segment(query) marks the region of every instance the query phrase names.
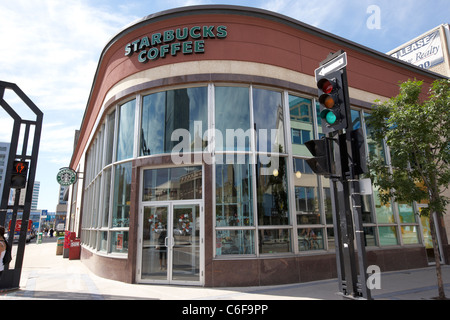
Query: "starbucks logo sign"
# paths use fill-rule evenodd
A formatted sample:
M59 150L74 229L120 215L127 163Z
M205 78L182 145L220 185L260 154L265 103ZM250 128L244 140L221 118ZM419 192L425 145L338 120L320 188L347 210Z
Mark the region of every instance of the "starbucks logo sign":
M58 183L63 186L69 186L75 183L77 179L77 174L73 169L66 167L62 168L61 168L58 173L56 178Z

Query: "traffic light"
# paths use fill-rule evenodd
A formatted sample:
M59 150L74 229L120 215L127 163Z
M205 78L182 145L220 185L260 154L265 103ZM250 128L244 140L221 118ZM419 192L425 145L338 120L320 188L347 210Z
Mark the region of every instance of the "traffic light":
M347 104L346 97L349 95L345 93L347 89L343 77L344 70L338 70L330 73L318 79L317 83L320 106L320 113L319 115L322 120L322 132L325 133L335 132L342 129L346 129L348 127L347 122L347 111L346 113Z
M368 172L368 168L367 164L365 147L364 136L362 128L351 131L351 140L353 159L355 174L360 175Z
M332 167L331 146L331 138L324 138L320 140L311 140L306 142L305 145L314 157L306 160L309 165L315 174L329 176L333 173Z
M27 180L28 167L28 163L24 161L14 161L13 163L13 167L11 175L11 179L10 188L19 189L25 188Z

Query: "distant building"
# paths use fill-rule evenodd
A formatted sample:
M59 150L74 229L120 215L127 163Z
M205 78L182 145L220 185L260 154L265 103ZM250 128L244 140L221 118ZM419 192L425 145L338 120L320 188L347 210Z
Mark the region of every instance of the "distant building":
M38 202L40 189L40 183L39 181L35 181L33 188L33 193L32 197L31 210L37 210L38 206ZM26 188L22 188L20 194L19 205L24 205L25 203ZM9 204L13 206L15 199L16 191L15 189L11 189L11 191L9 199Z

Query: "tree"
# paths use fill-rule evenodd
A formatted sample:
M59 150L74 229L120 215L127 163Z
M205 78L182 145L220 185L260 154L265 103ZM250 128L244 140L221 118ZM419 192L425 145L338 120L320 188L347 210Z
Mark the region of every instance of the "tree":
M422 91L423 81L409 80L400 84L400 94L383 103L376 101L377 105L367 123L375 140L380 141L384 138L390 150L391 158L391 166L387 166L383 161L375 157L369 159L370 176L375 185L380 189L380 200L384 203L388 203L392 198L396 201L410 203L424 201L428 202L428 207L419 214L428 216L430 220L431 233L436 264L436 271L438 283L439 299L446 299L442 279L435 224L435 216L443 216L446 207L450 201L448 197L443 196L443 192L449 188L450 178L450 80L444 79L435 81L430 88L426 99L421 101L420 95Z

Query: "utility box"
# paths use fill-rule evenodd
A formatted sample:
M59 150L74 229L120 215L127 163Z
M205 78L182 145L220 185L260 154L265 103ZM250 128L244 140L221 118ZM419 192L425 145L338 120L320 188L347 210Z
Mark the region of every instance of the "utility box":
M71 232L66 230L65 233L63 249L63 258L69 258L70 244L71 240L75 240L76 235L75 232Z
M63 249L64 241L64 237L61 237L57 239L56 255L63 255Z
M69 260L78 260L80 259L81 247L81 240L79 239L75 239L70 241L69 258Z

